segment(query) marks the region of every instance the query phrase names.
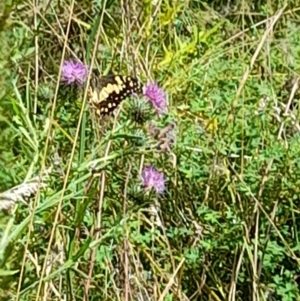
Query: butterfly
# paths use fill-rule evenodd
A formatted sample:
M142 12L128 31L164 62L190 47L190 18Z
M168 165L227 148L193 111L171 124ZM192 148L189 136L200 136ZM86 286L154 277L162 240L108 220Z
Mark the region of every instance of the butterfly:
M129 96L134 93L138 94L142 92L142 85L137 79L130 76L126 76L110 74L104 77L92 77L90 86L88 92L88 99L91 106L95 111L98 116L102 116L107 115L114 111L117 107L123 100Z

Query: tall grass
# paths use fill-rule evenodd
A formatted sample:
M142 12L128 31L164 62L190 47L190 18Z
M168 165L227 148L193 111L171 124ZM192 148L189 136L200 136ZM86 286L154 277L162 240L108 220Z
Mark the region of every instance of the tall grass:
M0 300L210 300L219 301L300 300L299 281L299 151L299 29L299 5L297 1L235 1L111 1L23 1L7 2L0 6L1 53L0 58L0 125L0 214ZM115 114L99 119L86 101L90 75L82 89L61 83L61 65L67 59L77 59L89 66L89 71L104 76L110 72L135 76L145 85L154 81L167 93L168 113L161 116L155 113L143 95L129 97ZM145 166L152 166L166 178L164 194L145 189L141 173Z

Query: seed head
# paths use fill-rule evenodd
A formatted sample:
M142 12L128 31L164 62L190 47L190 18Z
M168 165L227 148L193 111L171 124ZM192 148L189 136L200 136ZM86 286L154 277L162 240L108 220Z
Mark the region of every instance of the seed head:
M157 127L154 123L150 122L148 125L148 132L153 138L157 140L157 149L162 151L167 152L171 151L171 148L174 146L176 137L175 128L175 123L171 121L168 125L161 129Z

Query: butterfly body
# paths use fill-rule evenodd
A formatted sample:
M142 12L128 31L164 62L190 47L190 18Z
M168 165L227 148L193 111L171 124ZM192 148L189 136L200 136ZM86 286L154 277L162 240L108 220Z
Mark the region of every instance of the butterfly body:
M91 84L89 88L88 95L89 101L91 105L95 110L97 115L101 116L109 114L116 109L119 104L127 97L134 93L141 93L142 89L141 83L134 77L111 74L107 76L98 78L94 76L91 80Z

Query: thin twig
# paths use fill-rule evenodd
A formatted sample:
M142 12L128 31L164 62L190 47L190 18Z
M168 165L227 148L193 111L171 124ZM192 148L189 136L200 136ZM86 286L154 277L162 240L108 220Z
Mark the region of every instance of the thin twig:
M101 228L101 224L102 210L104 194L105 182L105 171L102 171L101 178L101 186L99 198L97 217L97 224L96 228L99 229ZM89 276L86 282L85 287L85 293L83 299L83 301L88 300L88 298L90 283L92 276L94 266L96 253L96 248L94 248L91 253L90 259ZM92 62L91 64L93 67L93 63L95 59L97 51L97 46L99 42L101 29L100 31L100 25L99 26L99 27L97 31L96 41L95 42L95 46L93 50ZM107 157L110 149L111 141L109 141L105 154L105 157ZM100 233L99 231L96 231L95 240L99 240ZM102 23L103 18L105 10L102 11L102 12L100 24L103 24ZM106 0L105 0L103 4L105 8L106 2Z
M129 279L129 262L128 249L129 251L128 242L128 234L126 222L126 217L125 219L126 213L127 191L127 189L131 173L132 165L134 159L132 159L130 163L126 177L124 188L123 197L123 217L125 222L124 225L125 230L124 249L124 264L125 284L124 282L125 290L125 301L128 301L129 299L130 284Z

